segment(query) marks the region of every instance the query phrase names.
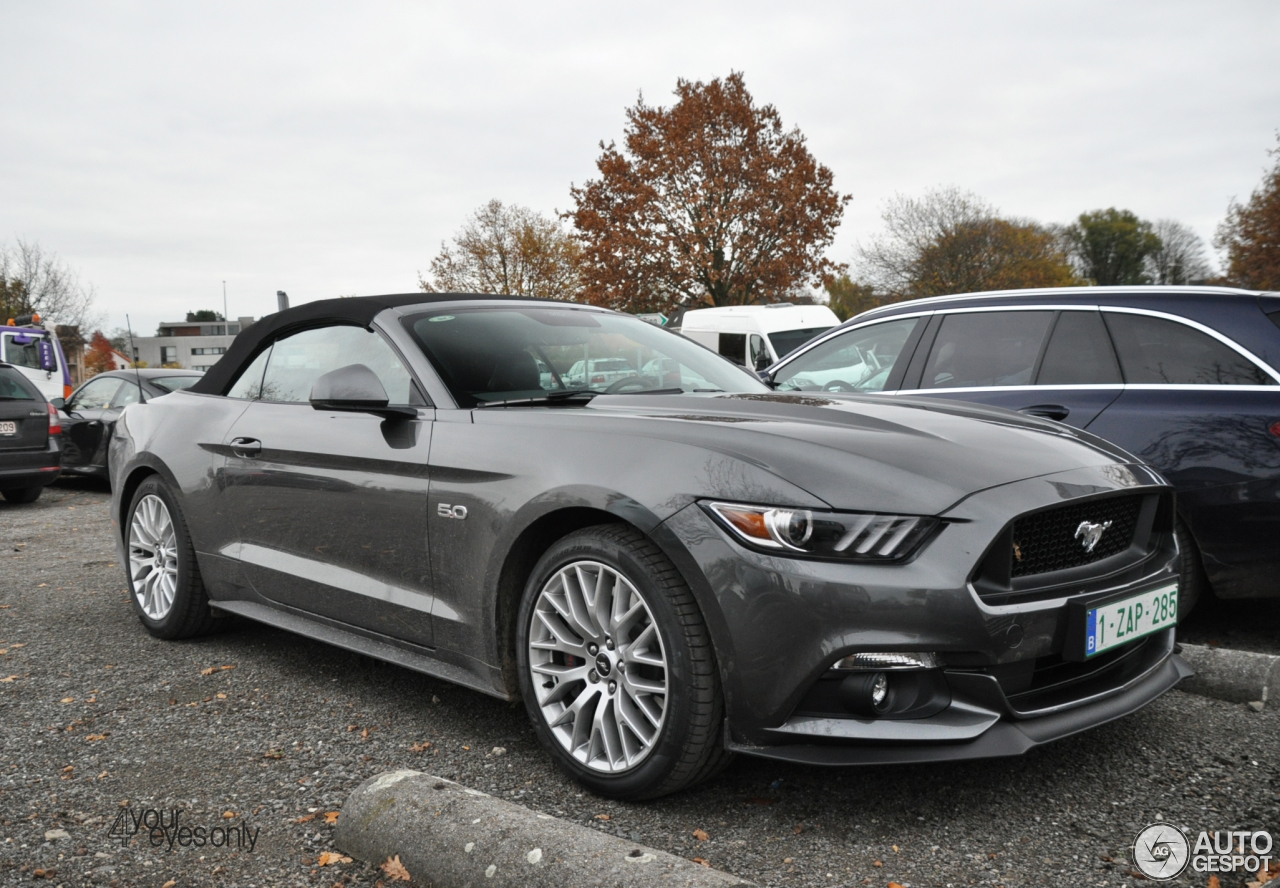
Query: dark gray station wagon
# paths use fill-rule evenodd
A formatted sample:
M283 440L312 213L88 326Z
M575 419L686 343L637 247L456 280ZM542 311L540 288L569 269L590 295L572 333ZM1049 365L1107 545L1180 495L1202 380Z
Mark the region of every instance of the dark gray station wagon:
M587 306L505 298L415 294L312 302L265 318L242 333L226 356L195 387L126 408L110 445L113 509L138 617L153 635L177 639L209 630L219 615L236 614L378 657L506 699L522 698L542 743L568 773L601 794L638 799L673 792L716 774L733 751L816 764L881 764L1013 755L1135 711L1189 673L1172 649L1179 594L1172 490L1157 474L1099 438L1058 424L972 404L777 391L703 347L629 316ZM597 360L616 368L607 376L589 371Z

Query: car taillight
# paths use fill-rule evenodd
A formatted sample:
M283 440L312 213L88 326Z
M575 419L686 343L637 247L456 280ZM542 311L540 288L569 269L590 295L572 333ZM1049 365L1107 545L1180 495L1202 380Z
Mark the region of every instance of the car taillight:
M605 377L602 375L598 375L591 378L591 384L603 384L605 381Z
M48 404L49 418L49 427L48 432L50 435L61 434L60 416L58 410L52 404Z

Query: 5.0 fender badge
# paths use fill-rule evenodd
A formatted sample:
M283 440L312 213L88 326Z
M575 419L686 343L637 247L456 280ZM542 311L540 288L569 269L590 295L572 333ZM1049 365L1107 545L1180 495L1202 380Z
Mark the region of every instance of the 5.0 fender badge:
M466 507L461 505L451 505L442 503L437 506L437 514L441 517L457 519L464 519L468 516L468 511Z

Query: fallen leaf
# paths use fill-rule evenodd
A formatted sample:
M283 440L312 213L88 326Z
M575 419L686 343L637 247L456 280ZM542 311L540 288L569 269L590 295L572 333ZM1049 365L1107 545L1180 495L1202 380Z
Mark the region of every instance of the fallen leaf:
M336 811L332 811L324 813L324 819L327 824L336 824L339 818L340 812Z
M693 857L692 861L701 865L705 867L710 867L710 862L704 858L698 857Z
M345 857L339 853L329 852L322 852L318 859L317 864L322 867L340 863L349 863L353 861L350 857Z
M237 815L235 812L227 810L222 815L223 819L234 819Z
M95 779L100 780L105 779L110 773L105 770L99 774Z
M794 827L793 832L796 835L800 835L804 830L804 826L801 824L799 824Z
M220 692L216 694L216 698L219 699L227 699L227 695L224 693Z
M1221 888L1221 885L1220 881L1216 875L1210 875L1207 888Z
M208 667L200 670L199 674L203 676L208 676L214 674L219 671L217 667Z
M895 845L892 846L892 850L896 853L900 852L899 851L899 846Z
M105 739L108 735L106 732L98 734L91 734L87 735L86 740L91 742L95 741L99 741Z
M612 819L610 814L599 814L595 815L595 819L603 821L609 821Z
M221 670L225 671L232 670L238 667L234 664L225 665L221 666Z
M0 679L0 683L10 683L15 681L20 677L17 675L10 675Z
M74 771L74 766L68 765L62 769L63 773L68 773Z
M692 834L697 840L702 841L707 841L709 838L709 834L701 829L699 828L694 830Z
M369 736L370 732L368 728L362 729L361 736L362 740L367 740Z
M311 813L297 818L293 821L296 823L306 823L311 821L315 819L317 815L316 813Z
M56 869L50 868L51 869L36 868L32 874L34 878L52 878L56 873Z
M24 643L14 643L9 646L10 650L16 650L24 647L27 645Z
M387 876L393 880L398 881L411 881L411 876L400 860L399 855L387 859L380 867Z
M49 586L48 585L48 583L41 583L37 585L37 588L41 588ZM37 873L41 872L40 870L36 870Z
M359 726L353 724L347 726L347 732L353 732L359 729Z
M894 882L889 882L887 888L905 888L900 883Z
M274 759L279 759L283 758L283 752L277 749L273 749L263 754L263 758Z
M884 866L883 862L880 860L876 860L873 862L873 866L879 868Z
M74 703L74 698L72 697L65 697L60 700L61 703L65 704Z
M423 741L420 743L414 743L411 747L411 751L415 753L421 753L432 747L433 744L429 741Z
M464 750L470 751L472 747L465 745L461 748Z
M161 888L174 888L177 884L176 880L170 879L163 884Z

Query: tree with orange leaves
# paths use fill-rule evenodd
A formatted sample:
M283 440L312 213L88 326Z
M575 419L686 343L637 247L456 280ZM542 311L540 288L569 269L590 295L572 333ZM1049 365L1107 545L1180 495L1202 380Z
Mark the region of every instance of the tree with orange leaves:
M87 370L91 371L90 375L94 375L114 369L114 361L112 356L113 348L112 344L101 331L95 330L91 336L89 347L85 350L84 363Z
M1247 202L1242 205L1232 201L1225 220L1218 229L1215 245L1226 252L1227 263L1226 278L1235 285L1251 289L1274 290L1280 289L1280 146L1270 152L1277 161Z
M832 171L816 162L798 129L785 130L773 105L756 106L740 72L707 83L679 80L675 91L678 101L669 108L647 106L642 98L628 111L623 148L601 142L603 153L596 162L600 177L570 190L576 206L569 214L583 247L579 267L587 301L629 311L671 311L678 306L718 306L761 302L782 298L804 284L819 285L825 277L840 270L824 257L849 199L834 190Z

